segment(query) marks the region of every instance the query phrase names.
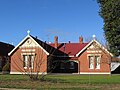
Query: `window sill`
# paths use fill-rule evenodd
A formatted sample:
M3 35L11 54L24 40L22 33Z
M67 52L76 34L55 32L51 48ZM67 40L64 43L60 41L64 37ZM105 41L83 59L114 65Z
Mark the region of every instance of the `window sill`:
M24 69L27 69L27 67L24 67Z

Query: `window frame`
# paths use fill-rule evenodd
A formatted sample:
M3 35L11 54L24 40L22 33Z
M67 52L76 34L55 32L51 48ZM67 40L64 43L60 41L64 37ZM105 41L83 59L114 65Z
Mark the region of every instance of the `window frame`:
M34 66L35 54L36 53L22 53L21 56L22 54L23 66L24 69L30 68L29 69L31 68L32 70ZM26 56L27 57L26 62L24 56ZM29 59L30 57L31 59ZM32 63L31 60L32 59ZM32 57L31 58L31 56L32 56Z
M88 54L87 57L89 64L89 69L100 69L101 63L100 64L101 60L101 54ZM88 57L93 57L93 63L94 61L93 65L93 68L90 68L90 58ZM97 66L98 62L96 61L96 57L99 57L99 67Z
M94 69L94 56L88 56L89 60L89 69ZM92 58L92 59L91 60L91 58Z
M23 58L23 66L26 70L28 65L26 64L28 64L27 61L28 63L27 56L28 55L24 55L22 56Z
M100 65L101 57L96 55L95 58L95 63L96 61L95 66L96 69L100 69ZM96 58L97 57L99 58Z

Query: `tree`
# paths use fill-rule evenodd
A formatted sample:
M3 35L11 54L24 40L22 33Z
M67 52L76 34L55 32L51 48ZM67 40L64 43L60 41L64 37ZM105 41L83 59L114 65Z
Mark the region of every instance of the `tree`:
M3 66L2 71L3 74L9 73L10 70L10 66L9 61Z
M15 53L11 55L11 71L16 72L20 72L18 73L24 74L29 76L31 80L38 80L40 76L41 81L42 80L43 80L45 75L47 74L45 73L50 73L56 65L53 66L52 64L53 64L55 60L54 59L54 52L55 54L57 49L56 49L53 47L49 45L45 42L43 42L39 40L38 39L33 37L31 38L29 37L23 42L26 44L22 44L17 48ZM36 44L33 40L32 42L32 38L37 42L40 46L36 45ZM49 52L49 54L45 53L48 52ZM28 42L30 42L31 40L31 43ZM43 48L45 49L42 49Z
M33 47L29 48L30 47L22 49L25 51L27 51L31 49L31 52L30 50L28 55L27 53L21 56L21 53L20 55L18 51L16 54L17 56L17 60L15 57L15 60L11 61L15 64L12 65L15 69L19 71L24 75L25 75L29 76L30 80L36 80L41 79L39 80L44 80L45 75L46 77L46 70L47 72L47 73L51 73L51 71L57 66L55 65L53 66L52 64L54 63L53 58L54 60L54 56L52 55L56 50L57 49L50 48L50 55L47 56L47 60L46 60L45 56L46 58L46 55L45 55L43 50L36 48L36 53L35 55L33 50L35 50L35 48ZM46 63L47 66L47 68L44 68L44 66ZM21 66L20 64L21 62L22 64ZM51 64L49 65L47 65L47 64ZM45 45L47 48L46 44ZM19 59L19 63L18 62Z
M114 56L119 56L120 54L120 0L97 0L99 4L100 8L100 12L99 12L101 17L102 17L104 21L104 25L103 30L104 28L105 39L107 40L110 52L114 54Z

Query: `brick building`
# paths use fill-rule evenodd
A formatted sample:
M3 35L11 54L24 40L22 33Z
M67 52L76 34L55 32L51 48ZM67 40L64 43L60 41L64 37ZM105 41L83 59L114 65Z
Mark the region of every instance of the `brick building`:
M23 74L31 72L29 73L35 73L39 72L39 74L44 73L46 74L50 72L53 73L67 73L86 74L109 74L111 73L110 68L111 59L113 55L104 47L96 40L94 39L89 42L85 43L83 42L83 38L81 37L79 38L79 42L77 43L70 43L72 42L64 43L60 43L58 42L58 38L59 37L55 36L54 41L54 43L47 43L40 40L28 34L13 50L9 53L9 55L11 58L11 69L10 73L13 74Z

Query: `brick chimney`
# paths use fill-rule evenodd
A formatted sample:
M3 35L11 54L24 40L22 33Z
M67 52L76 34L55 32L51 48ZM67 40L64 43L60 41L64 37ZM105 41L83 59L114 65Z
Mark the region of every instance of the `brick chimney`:
M79 43L82 44L83 42L83 37L81 35L79 38Z
M57 50L58 44L58 36L55 36L54 38L54 42L55 46L54 46Z

